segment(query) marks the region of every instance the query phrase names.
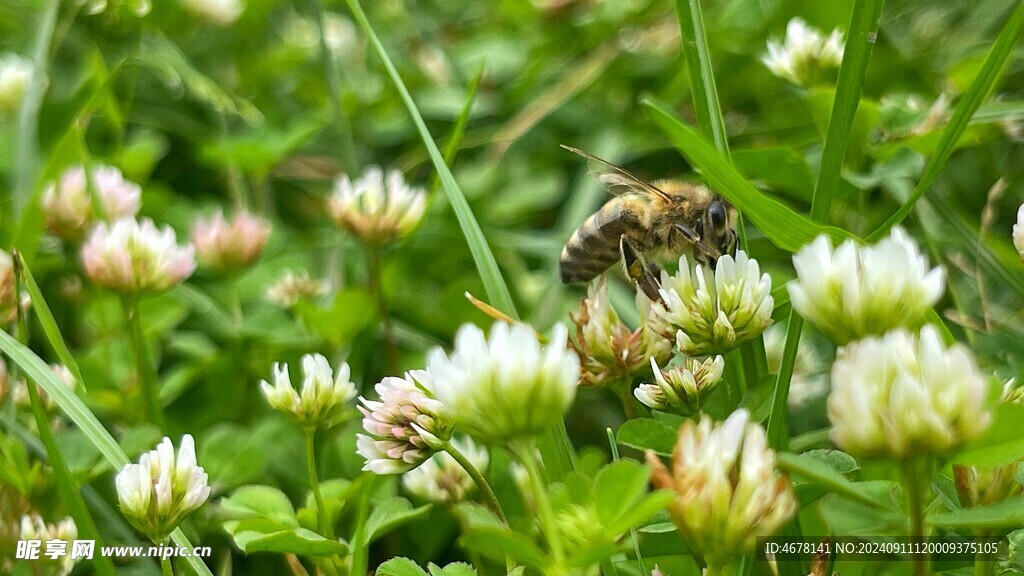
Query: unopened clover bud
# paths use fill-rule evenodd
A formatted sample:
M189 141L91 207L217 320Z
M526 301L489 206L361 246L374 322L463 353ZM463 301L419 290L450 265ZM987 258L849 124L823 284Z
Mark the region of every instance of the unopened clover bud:
M8 52L0 55L0 120L14 117L18 111L32 78L33 66L31 62L13 53Z
M416 468L403 474L402 479L403 486L411 493L427 501L439 503L456 503L464 500L476 488L476 484L467 471L447 452L439 452ZM476 445L470 438L456 438L450 442L477 470L484 471L489 461L487 448Z
M828 415L832 425L831 438L839 448L856 456L880 456L903 460L925 454L942 455L980 435L990 423L991 414L986 401L988 387L969 350L960 344L947 347L935 326L926 325L917 336L903 329L878 337L871 337L840 348L832 370L832 390L828 399Z
M174 231L168 225L159 230L152 220L144 219L140 222L132 218L123 218L112 224L100 223L94 228L82 249L82 262L86 276L94 283L104 288L126 294L145 294L162 292L174 287L190 276L195 268L194 248L190 245L182 247L177 245Z
M930 307L937 302L944 290L945 272L940 268L929 269L927 261L916 245L902 230L897 228L889 236L873 246L859 246L850 239L834 250L830 239L823 234L792 257L798 278L788 286L792 304L796 311L836 344L842 344L902 327L914 329L921 325Z
M762 274L756 261L740 249L735 256L727 255L720 258L712 271L706 264L692 268L684 255L680 258L678 270L674 276L662 271L660 293L661 301L652 303L652 311L664 333L674 334L679 351L689 356L705 356L724 352L758 336L772 323L771 315L774 307L774 301L771 295L771 278L767 273Z
M574 400L580 377L580 364L577 355L567 348L567 331L563 325L557 324L547 346L542 346L533 330L526 325L495 322L488 338L481 329L471 324L463 325L456 333L454 350L449 354L438 348L428 354L428 368L437 398L443 403L445 415L451 418L459 430L486 444L505 444L531 441L548 431L560 421Z
M576 326L576 336L572 344L580 358L582 366L582 384L598 386L621 380L630 380L636 375L646 371L649 359L656 359L660 362L666 361L671 353L671 342L650 330L646 323L635 330L629 329L620 319L610 303L605 277L603 275L588 287L588 296L581 301L579 311L571 317Z
M1024 262L1024 203L1019 208L1017 214L1017 223L1013 226L1012 235L1013 242L1021 258L1022 262Z
M334 191L328 202L329 212L334 222L365 242L373 244L387 244L407 235L416 227L422 218L426 207L426 193L423 189L409 186L399 171L391 170L386 175L380 167L371 167L359 178L353 180L347 175L340 175L335 182Z
M213 26L227 26L238 20L246 7L241 0L181 0L186 10L196 17Z
M844 52L843 34L837 29L826 37L822 33L798 17L789 21L784 42L769 40L767 44L768 53L762 57L762 61L773 74L797 85L808 86L833 79L835 74L829 74L840 66Z
M302 357L302 367L303 377L301 393L292 386L287 364L277 362L274 366L273 385L264 380L261 384L261 389L269 404L275 409L287 414L302 426L307 428L326 427L333 425L349 408L348 402L358 394L354 384L350 379L350 366L346 363L342 363L334 375L327 359L319 354L307 354Z
M197 464L193 436L186 434L182 439L177 456L170 438L165 437L156 449L141 455L138 464L128 464L116 475L116 488L121 511L133 526L155 542L164 542L175 528L206 501L210 494L207 473Z
M136 217L141 203L141 188L136 184L124 178L120 170L111 166L99 165L88 168L78 166L67 169L55 182L49 184L43 191L42 203L47 229L60 238L71 241L79 241L97 220L97 211L93 204L93 199L88 190L91 183L103 215L109 221Z
M218 273L230 273L246 268L256 260L270 236L271 226L267 221L247 212L238 212L229 221L225 220L222 212L217 212L211 219L199 219L192 225L191 238L199 264L205 268Z
M289 270L283 276L267 288L266 295L268 300L284 308L292 308L301 301L316 298L328 292L328 286L325 281L312 278L305 270L296 272Z
M436 452L442 450L451 437L453 427L449 419L443 414L444 406L436 399L430 373L421 370L408 372L404 377L386 377L374 387L380 400L360 399L359 410L364 414L363 427L367 434L357 434L357 452L367 460L364 469L379 474L395 474L408 471L422 464Z
M1015 461L1010 464L996 467L977 467L954 464L952 468L954 483L961 505L967 507L984 506L998 503L1022 491L1022 487L1015 477L1021 461Z
M682 364L663 371L658 366L653 357L650 362L655 379L655 384L642 384L634 390L634 394L639 401L650 408L662 410L672 407L683 409L690 413L699 411L702 399L721 381L724 370L724 359L721 355L699 360L688 357Z
M775 453L768 447L764 428L751 421L747 410L737 410L724 423L716 424L705 414L698 423L690 419L681 426L673 453L671 467L667 469L653 452L648 451L647 460L652 469L652 482L656 488L672 490L677 495L669 507L674 523L692 551L703 556L709 565L721 566L753 550L757 538L773 535L797 511L797 500L789 482L775 467Z

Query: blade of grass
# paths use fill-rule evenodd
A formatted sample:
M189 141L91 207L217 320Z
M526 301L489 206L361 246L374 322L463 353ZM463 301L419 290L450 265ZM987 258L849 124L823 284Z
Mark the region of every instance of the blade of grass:
M485 287L490 304L514 318L518 318L510 293L495 259L465 197L445 162L418 109L394 65L357 0L346 0L350 9L380 58L389 76L407 108L441 180L469 246Z
M446 166L452 166L461 144L477 94L479 86L485 73L486 62L481 64L469 85L466 100L446 143L443 158ZM429 190L432 198L441 186L439 173L435 172Z
M818 223L828 223L832 202L840 180L841 172L858 106L866 72L876 38L884 0L858 0L853 7L848 37L839 73L836 91L825 140L820 167L813 192L810 219ZM778 449L784 448L786 443L787 400L804 321L795 311L791 309L781 365L773 393L772 409L767 426L767 435L772 446Z
M817 224L778 201L763 194L747 180L697 132L687 125L665 104L649 96L642 101L648 108L654 121L666 134L674 146L696 167L701 170L711 186L730 201L756 225L772 243L784 250L794 252L821 234L829 234L835 241L853 237L849 232L838 228Z
M116 441L87 407L66 385L59 381L57 376L41 358L4 331L0 331L0 352L4 353L29 378L43 388L67 417L79 428L115 470L120 470L130 461ZM197 556L184 559L198 575L213 576L208 568ZM179 545L190 549L194 548L182 531L178 528L172 535L172 539Z
M969 124L976 111L991 92L1001 75L1010 55L1024 33L1024 2L1018 2L1015 8L998 36L977 75L958 103L951 119L942 134L938 145L926 164L924 171L910 198L889 218L868 236L868 240L874 242L885 236L892 227L900 223L910 212L926 190L930 188L949 159L958 141Z
M865 75L877 34L879 21L885 0L862 0L854 5L851 24L839 73L834 101L828 126L819 170L812 198L810 219L827 224L833 198L838 186L842 167L850 139L850 135L859 103Z
M45 5L38 25L36 38L32 53L32 76L18 114L18 137L13 188L13 211L14 221L18 221L34 193L38 177L37 171L38 133L39 115L48 83L46 77L47 63L58 15L60 0L50 0Z
M79 487L76 483L56 442L49 418L45 410L39 390L31 378L26 378L26 386L29 396L32 414L36 424L39 436L45 448L50 464L53 468L61 498L82 534L86 538L95 540L97 545L102 548L103 544L95 523L82 497ZM24 307L16 306L18 341L25 342L29 339ZM100 555L93 564L97 572L110 576L116 575L112 560L108 557ZM20 256L15 251L15 294L20 294L25 275Z
M727 138L711 62L702 16L700 0L676 0L675 5L681 33L683 54L685 59L698 127L714 144L716 148L724 157L728 157L729 153Z
M19 265L24 287L28 293L33 305L34 310L45 335L62 363L69 369L76 380L85 389L84 380L78 365L62 337L54 316L45 301L40 290L23 257L19 251L15 251L14 255Z
M323 0L310 0L310 5L314 15L318 32L319 48L327 82L332 108L334 124L339 140L339 155L344 170L350 174L359 174L359 164L355 154L356 149L350 120L344 109L341 97L341 82L333 52L328 45Z

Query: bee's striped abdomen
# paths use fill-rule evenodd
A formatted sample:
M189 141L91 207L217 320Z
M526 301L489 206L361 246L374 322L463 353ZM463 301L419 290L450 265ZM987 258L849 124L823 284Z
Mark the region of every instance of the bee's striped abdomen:
M559 267L562 283L588 282L617 262L620 256L619 247L621 235L635 231L638 224L636 212L624 207L625 198L619 197L608 202L597 212L590 216L572 235L561 253Z

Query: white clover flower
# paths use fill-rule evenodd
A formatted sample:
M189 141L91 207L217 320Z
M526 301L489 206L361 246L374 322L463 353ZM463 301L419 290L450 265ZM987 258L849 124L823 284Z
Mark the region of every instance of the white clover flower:
M69 543L78 538L77 526L73 518L65 517L56 524L46 524L40 516L34 513L22 515L20 522L20 530L17 534L18 540L40 540L45 547L45 542L52 540L62 540ZM34 562L51 566L50 570L43 570L47 574L55 574L59 576L65 576L71 572L78 560L70 558L72 554L68 553L54 558L41 554Z
M945 271L940 268L929 269L927 261L915 244L901 229L893 229L889 237L872 246L858 246L850 239L834 250L829 238L823 235L792 257L798 278L788 286L793 308L835 343L842 344L871 335L880 335L898 327L916 328L922 323L929 308L937 302L944 290Z
M989 425L990 413L986 404L987 386L969 350L961 345L945 346L937 329L929 324L916 336L903 329L852 343L839 349L832 371L832 390L828 400L828 415L832 424L831 439L842 449L856 456L886 456L901 460L923 453L942 454L978 436Z
M806 339L802 338L799 342L790 383L789 393L787 397L787 405L791 410L801 408L816 398L824 396L828 389L828 383L822 362L812 347L807 344ZM773 325L764 332L764 343L769 373L778 374L780 370L785 349L786 329L785 325Z
M182 0L183 6L194 16L214 26L227 26L233 24L241 15L244 11L245 7L241 0Z
M635 397L642 403L650 408L661 410L671 407L682 408L690 412L698 411L702 400L722 379L725 364L723 356L714 356L701 360L686 358L683 364L664 371L659 368L654 358L650 358L650 363L655 379L655 384L641 384L634 391Z
M381 168L376 166L367 169L363 176L353 181L344 173L336 179L333 193L328 202L329 211L334 222L365 242L380 244L387 244L410 233L423 217L426 205L426 194L423 189L408 186L399 170L390 170L386 176Z
M655 359L659 362L667 361L671 353L672 343L652 330L647 320L650 316L646 298L638 294L637 301L643 316L641 327L631 331L620 319L610 303L605 276L602 276L588 287L588 296L581 301L579 311L571 317L576 326L576 338L571 344L580 357L583 369L582 384L600 386L614 381L632 379L635 375L646 371L649 360Z
M16 114L31 82L34 69L32 63L16 54L8 52L0 55L0 119L12 117Z
M685 256L680 258L678 271L674 276L662 271L659 293L662 301L652 303L652 313L664 332L674 333L678 350L689 356L703 356L727 351L761 334L770 324L774 301L771 295L771 278L767 273L761 274L758 262L739 249L735 257L726 255L719 259L713 271L708 266L698 265L692 270Z
M19 378L14 384L12 393L12 399L17 407L27 410L31 408L31 399L29 393L27 381ZM77 381L69 369L64 364L50 364L50 369L57 377L69 390L74 391L77 386ZM37 390L44 410L49 411L53 408L53 400L43 388L37 385ZM6 368L2 371L6 374Z
M1013 228L1012 234L1013 242L1021 258L1022 262L1024 262L1024 203L1019 208L1017 214L1017 221Z
M84 167L78 166L66 170L55 183L51 183L44 189L41 201L48 230L63 239L74 241L80 240L96 221L97 217L88 188L90 178L106 220L113 221L123 218L135 217L139 211L141 200L141 188L136 184L124 178L120 170L112 166L100 165L89 169L88 179Z
M177 245L174 231L168 226L158 230L152 220L144 219L140 222L132 218L123 218L110 225L101 222L94 228L82 249L82 262L86 276L99 286L122 293L148 293L165 291L175 286L190 276L195 268L194 248L190 245L181 248Z
M443 413L443 405L435 397L430 374L425 371L419 370L406 373L405 377L386 377L374 387L380 399L375 402L361 397L359 409L364 415L363 428L369 435L357 434L357 452L367 460L363 469L382 475L405 472L418 466L443 447L452 435L452 423Z
M261 389L269 404L275 409L287 414L304 427L326 427L334 424L338 417L343 415L348 406L348 402L356 396L357 392L355 386L350 379L350 366L343 362L334 374L327 359L319 354L307 354L302 357L302 365L303 379L301 393L296 391L291 382L286 363L274 363L274 385L261 380Z
M308 272L303 270L296 272L288 269L281 278L268 287L265 295L268 300L283 308L292 308L300 301L317 297L327 293L329 287L325 281L311 278Z
M416 468L402 475L402 484L409 492L429 502L442 503L456 503L464 500L476 487L475 482L460 464L446 452L439 452ZM451 443L476 469L482 472L487 468L489 457L487 449L477 445L469 438L454 438Z
M216 272L228 273L246 268L257 258L269 239L271 226L268 222L248 212L240 211L229 221L225 220L222 212L218 211L211 219L197 219L192 225L191 238L196 250L196 254L200 265Z
M542 347L532 329L524 325L498 322L492 328L488 339L481 329L471 324L463 325L456 334L454 351L449 355L437 348L428 354L428 367L437 397L444 406L444 413L452 419L459 430L487 444L503 444L531 440L546 432L560 421L574 399L580 376L580 363L576 354L567 349L567 332L564 326L557 325L547 346Z
M208 475L197 463L193 437L187 433L182 439L177 458L170 438L165 437L156 449L142 455L138 464L128 464L116 475L116 488L121 511L132 525L155 542L162 542L188 516L206 502L211 490L208 484Z
M680 533L693 551L704 556L709 564L719 565L754 549L756 538L771 536L797 511L797 501L788 480L776 470L774 452L768 447L764 428L750 421L747 410L737 410L724 423L716 424L705 414L698 423L688 419L681 428L673 454L670 472L653 452L648 451L647 459L652 469L652 483L655 487L673 490L677 496L668 509Z
M768 53L762 56L762 61L773 74L797 85L805 86L824 81L827 72L840 66L844 52L844 42L843 35L837 28L827 37L800 18L793 18L788 24L784 42L769 40L767 44Z

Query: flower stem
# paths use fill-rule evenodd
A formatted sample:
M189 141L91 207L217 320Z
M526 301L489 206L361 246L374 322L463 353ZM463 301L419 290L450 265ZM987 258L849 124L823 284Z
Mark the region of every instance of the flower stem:
M392 333L385 293L383 288L381 246L376 243L367 243L369 283L369 289L376 302L377 312L380 319L386 353L386 359L385 372L390 374L397 370L398 360L398 351Z
M320 485L317 477L315 455L315 428L309 427L304 429L305 435L305 448L307 471L309 483L317 506L317 515L319 527L324 536L333 539L333 528L327 517L327 511L325 507Z
M173 568L169 557L163 558L162 556L161 561L162 576L173 576Z
M467 472L477 485L486 504L504 524L508 523L502 508L495 494L484 476L452 443L449 442L444 445L444 450Z
M158 396L156 378L153 365L149 358L142 325L138 297L126 296L122 298L122 306L136 363L137 375L141 390L147 420L156 425L162 430L166 428L164 416L158 402Z
M554 516L553 511L546 487L535 458L535 448L532 443L516 445L513 449L520 462L526 470L529 477L537 506L540 524L546 540L556 563L560 565L564 557L562 543L554 523Z
M927 464L916 459L912 459L904 465L903 471L908 501L909 514L911 522L910 536L913 543L922 543L925 537L923 488L922 484L924 472L928 470ZM931 574L929 556L916 554L913 557L913 571L915 576L927 576Z

